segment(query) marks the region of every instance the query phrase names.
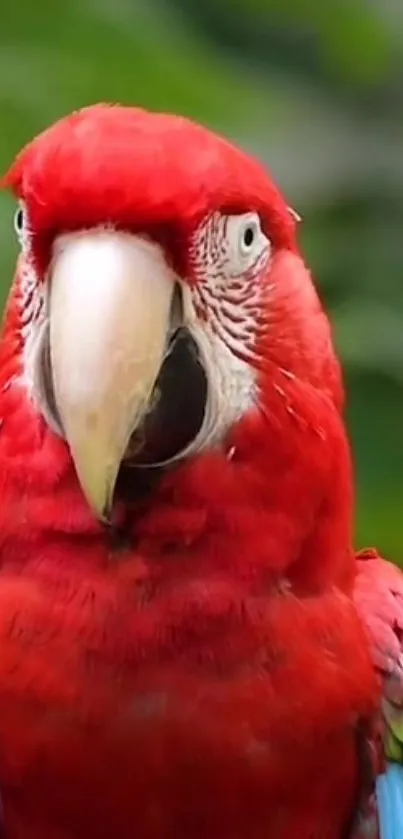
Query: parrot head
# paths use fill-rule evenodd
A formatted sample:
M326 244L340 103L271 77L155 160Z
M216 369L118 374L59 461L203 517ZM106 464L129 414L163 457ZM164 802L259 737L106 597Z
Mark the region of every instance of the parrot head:
M280 403L295 414L287 395L294 381L320 393L340 408L342 397L340 375L328 323L296 243L296 217L260 163L206 129L183 118L119 106L96 105L67 116L31 142L18 157L2 183L18 197L15 226L21 249L16 277L7 308L1 358L9 380L17 381L25 409L19 412L20 425L25 427L34 414L40 418L42 433L59 439L69 452L85 499L99 520L110 519L119 470L130 467L134 481L142 469L169 468L211 450L229 459L232 451L247 452L248 427L254 434L254 453L264 470L270 469L259 448Z

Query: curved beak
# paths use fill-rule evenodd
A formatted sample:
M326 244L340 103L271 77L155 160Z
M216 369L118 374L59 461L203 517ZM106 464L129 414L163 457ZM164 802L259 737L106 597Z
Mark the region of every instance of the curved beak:
M151 395L166 351L175 278L167 265L160 247L139 237L114 230L108 231L88 231L61 237L56 242L50 273L50 354L55 400L64 432L84 495L97 517L105 520L109 518L117 475L132 433L141 423L147 412Z

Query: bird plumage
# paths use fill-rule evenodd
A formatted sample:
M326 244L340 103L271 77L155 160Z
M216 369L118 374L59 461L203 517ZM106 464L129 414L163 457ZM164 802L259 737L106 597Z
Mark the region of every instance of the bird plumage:
M350 454L342 414L342 382L329 326L295 241L295 217L260 165L211 133L180 118L150 114L136 109L96 106L62 120L24 150L4 180L22 202L26 218L21 255L6 314L0 357L0 778L7 839L132 839L133 833L141 839L230 839L345 839L365 796L372 794L372 777L363 777L361 754L375 743L380 691L360 610L368 616L366 601L353 602L356 562L352 546L353 493ZM222 375L212 395L225 400L227 423L213 445L152 474L123 465L118 477L111 524L96 519L80 486L68 444L48 421L54 406L45 385L52 352L38 382L35 347L52 314L52 277L61 249L70 247L77 256L76 235L86 231L113 231L101 239L91 233L92 253L100 241L120 248L127 235L135 247L159 248L182 288L192 331L210 351L209 382ZM234 217L245 212L260 218L263 249L246 270L234 270L234 241L227 236ZM97 276L88 275L97 305Z

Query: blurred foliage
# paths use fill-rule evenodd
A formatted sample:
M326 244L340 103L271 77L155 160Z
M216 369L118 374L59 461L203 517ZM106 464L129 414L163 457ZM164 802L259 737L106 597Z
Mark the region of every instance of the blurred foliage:
M294 206L302 213L301 242L325 303L331 309L338 345L345 363L348 394L348 415L358 472L358 544L378 544L389 557L403 561L403 365L403 291L400 234L403 216L403 4L393 0L223 0L71 0L67 3L48 0L3 1L0 37L0 164L5 170L20 146L56 118L83 105L99 100L141 104L150 108L183 112L223 132L264 160ZM11 197L0 196L1 300L7 292L16 253L12 227L13 203Z

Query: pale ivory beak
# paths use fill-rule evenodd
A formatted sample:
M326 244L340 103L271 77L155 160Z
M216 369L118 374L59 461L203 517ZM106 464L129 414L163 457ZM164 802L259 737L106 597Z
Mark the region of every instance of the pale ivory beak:
M50 271L50 349L54 391L57 408L83 493L94 512L100 519L107 519L110 513L117 474L131 435L143 418L163 360L169 327L171 302L174 289L174 278L159 247L137 236L112 230L83 232L62 237L56 241L54 255Z

